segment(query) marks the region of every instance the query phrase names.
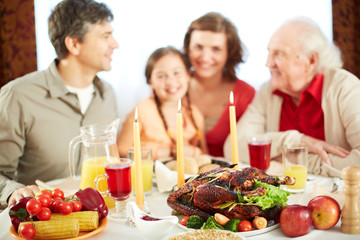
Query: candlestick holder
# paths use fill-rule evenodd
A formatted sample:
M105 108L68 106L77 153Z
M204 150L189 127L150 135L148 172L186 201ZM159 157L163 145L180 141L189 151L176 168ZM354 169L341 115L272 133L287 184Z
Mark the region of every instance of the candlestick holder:
M343 191L345 194L345 202L344 206L342 210L341 224L341 228L340 228L343 233L352 234L356 234L360 233L360 205L359 201L360 187L359 185L360 181L360 168L352 166L353 167L347 167L342 170L342 176L344 180L345 184Z

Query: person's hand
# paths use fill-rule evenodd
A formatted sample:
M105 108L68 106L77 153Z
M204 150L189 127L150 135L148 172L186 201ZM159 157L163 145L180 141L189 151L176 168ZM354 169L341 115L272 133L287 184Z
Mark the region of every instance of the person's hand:
M347 150L343 148L336 145L332 144L326 142L306 135L303 135L300 142L308 147L308 152L317 154L321 157L324 162L331 166L332 166L332 162L328 155L328 153L330 153L342 158L344 158L348 156L350 152Z
M34 197L36 193L40 190L38 186L34 185L30 185L28 186L22 187L15 190L12 194L10 198L8 203L9 207L15 204L16 202L25 197Z

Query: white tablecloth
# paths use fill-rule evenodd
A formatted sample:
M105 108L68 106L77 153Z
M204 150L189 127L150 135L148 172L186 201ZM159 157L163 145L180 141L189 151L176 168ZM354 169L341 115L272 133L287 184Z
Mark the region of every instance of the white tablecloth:
M140 240L145 239L137 230L136 228L132 228L122 222L118 222L110 218L108 224L101 232L88 239L119 239ZM289 198L289 204L299 203L305 205L312 196L314 186L322 186L331 189L333 183L333 179L309 175L309 180L305 192L301 194L292 194ZM322 239L326 240L339 239L360 239L360 234L355 235L345 234L340 231L341 219L336 226L329 230L320 230L312 229L309 234L296 238L300 240L305 239L314 239L318 240ZM151 212L151 214L159 216L166 216L171 214L172 209L168 206L166 202L169 193L159 193L155 187L154 187L151 194L145 198ZM7 208L0 215L0 239L12 239L9 230L11 224ZM285 236L280 228L274 230L267 233L253 236L248 236L245 238L249 240L262 239L290 239ZM169 237L185 231L176 226L173 231L167 236ZM134 201L134 197L132 195L128 201ZM340 181L340 190L344 182Z

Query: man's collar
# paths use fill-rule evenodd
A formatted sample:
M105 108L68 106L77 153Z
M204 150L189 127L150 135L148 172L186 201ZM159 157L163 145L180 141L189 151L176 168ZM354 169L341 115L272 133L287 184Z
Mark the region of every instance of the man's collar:
M46 81L50 92L50 96L54 98L55 98L66 95L70 92L66 89L65 84L59 73L57 69L57 65L59 62L58 58L57 60L56 58L50 65L48 69L45 71L46 77ZM104 85L100 79L96 76L94 77L93 83L96 89L98 89L99 93L102 98L104 97L104 92L105 88Z
M309 86L301 93L301 95L302 97L305 92L309 94L320 104L321 104L322 90L324 73L317 73L319 74L315 75ZM272 93L281 97L289 97L291 96L279 90L275 89Z

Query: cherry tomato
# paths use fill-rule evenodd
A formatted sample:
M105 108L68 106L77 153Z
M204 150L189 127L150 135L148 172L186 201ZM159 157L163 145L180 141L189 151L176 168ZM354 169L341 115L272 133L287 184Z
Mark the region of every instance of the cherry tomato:
M73 210L73 204L70 202L61 202L59 206L59 209L60 213L64 214L65 215L70 214Z
M45 190L40 190L40 191L36 193L35 198L36 198L41 195L44 195L50 197L48 198L52 198L52 192L49 190L43 189Z
M25 224L21 226L19 230L20 236L21 236L26 239L33 239L35 236L36 232L35 228L32 224L28 223L30 224Z
M250 222L246 220L242 220L238 225L239 232L250 231L254 230L253 229L253 227L251 223L252 222Z
M60 198L56 198L52 199L54 200L51 205L51 207L50 207L53 212L58 213L60 212L59 207L62 202L62 199Z
M183 217L181 221L181 225L186 226L188 219L190 216L186 216L184 217Z
M71 201L73 205L73 212L76 212L81 211L82 207L82 203L80 201L76 200L73 200Z
M35 215L41 211L41 208L42 206L40 201L36 199L31 199L27 202L26 206L26 210L27 210L29 214L34 215Z
M38 195L36 199L39 200L43 208L44 207L49 207L51 203L51 198L46 195L42 194L41 194L39 195Z
M50 209L46 207L42 207L40 212L36 215L39 220L42 221L46 221L50 219L52 214L51 215L51 211Z
M57 188L56 188L52 191L52 195L53 199L55 197L60 197L62 200L64 197L64 193L61 189Z

